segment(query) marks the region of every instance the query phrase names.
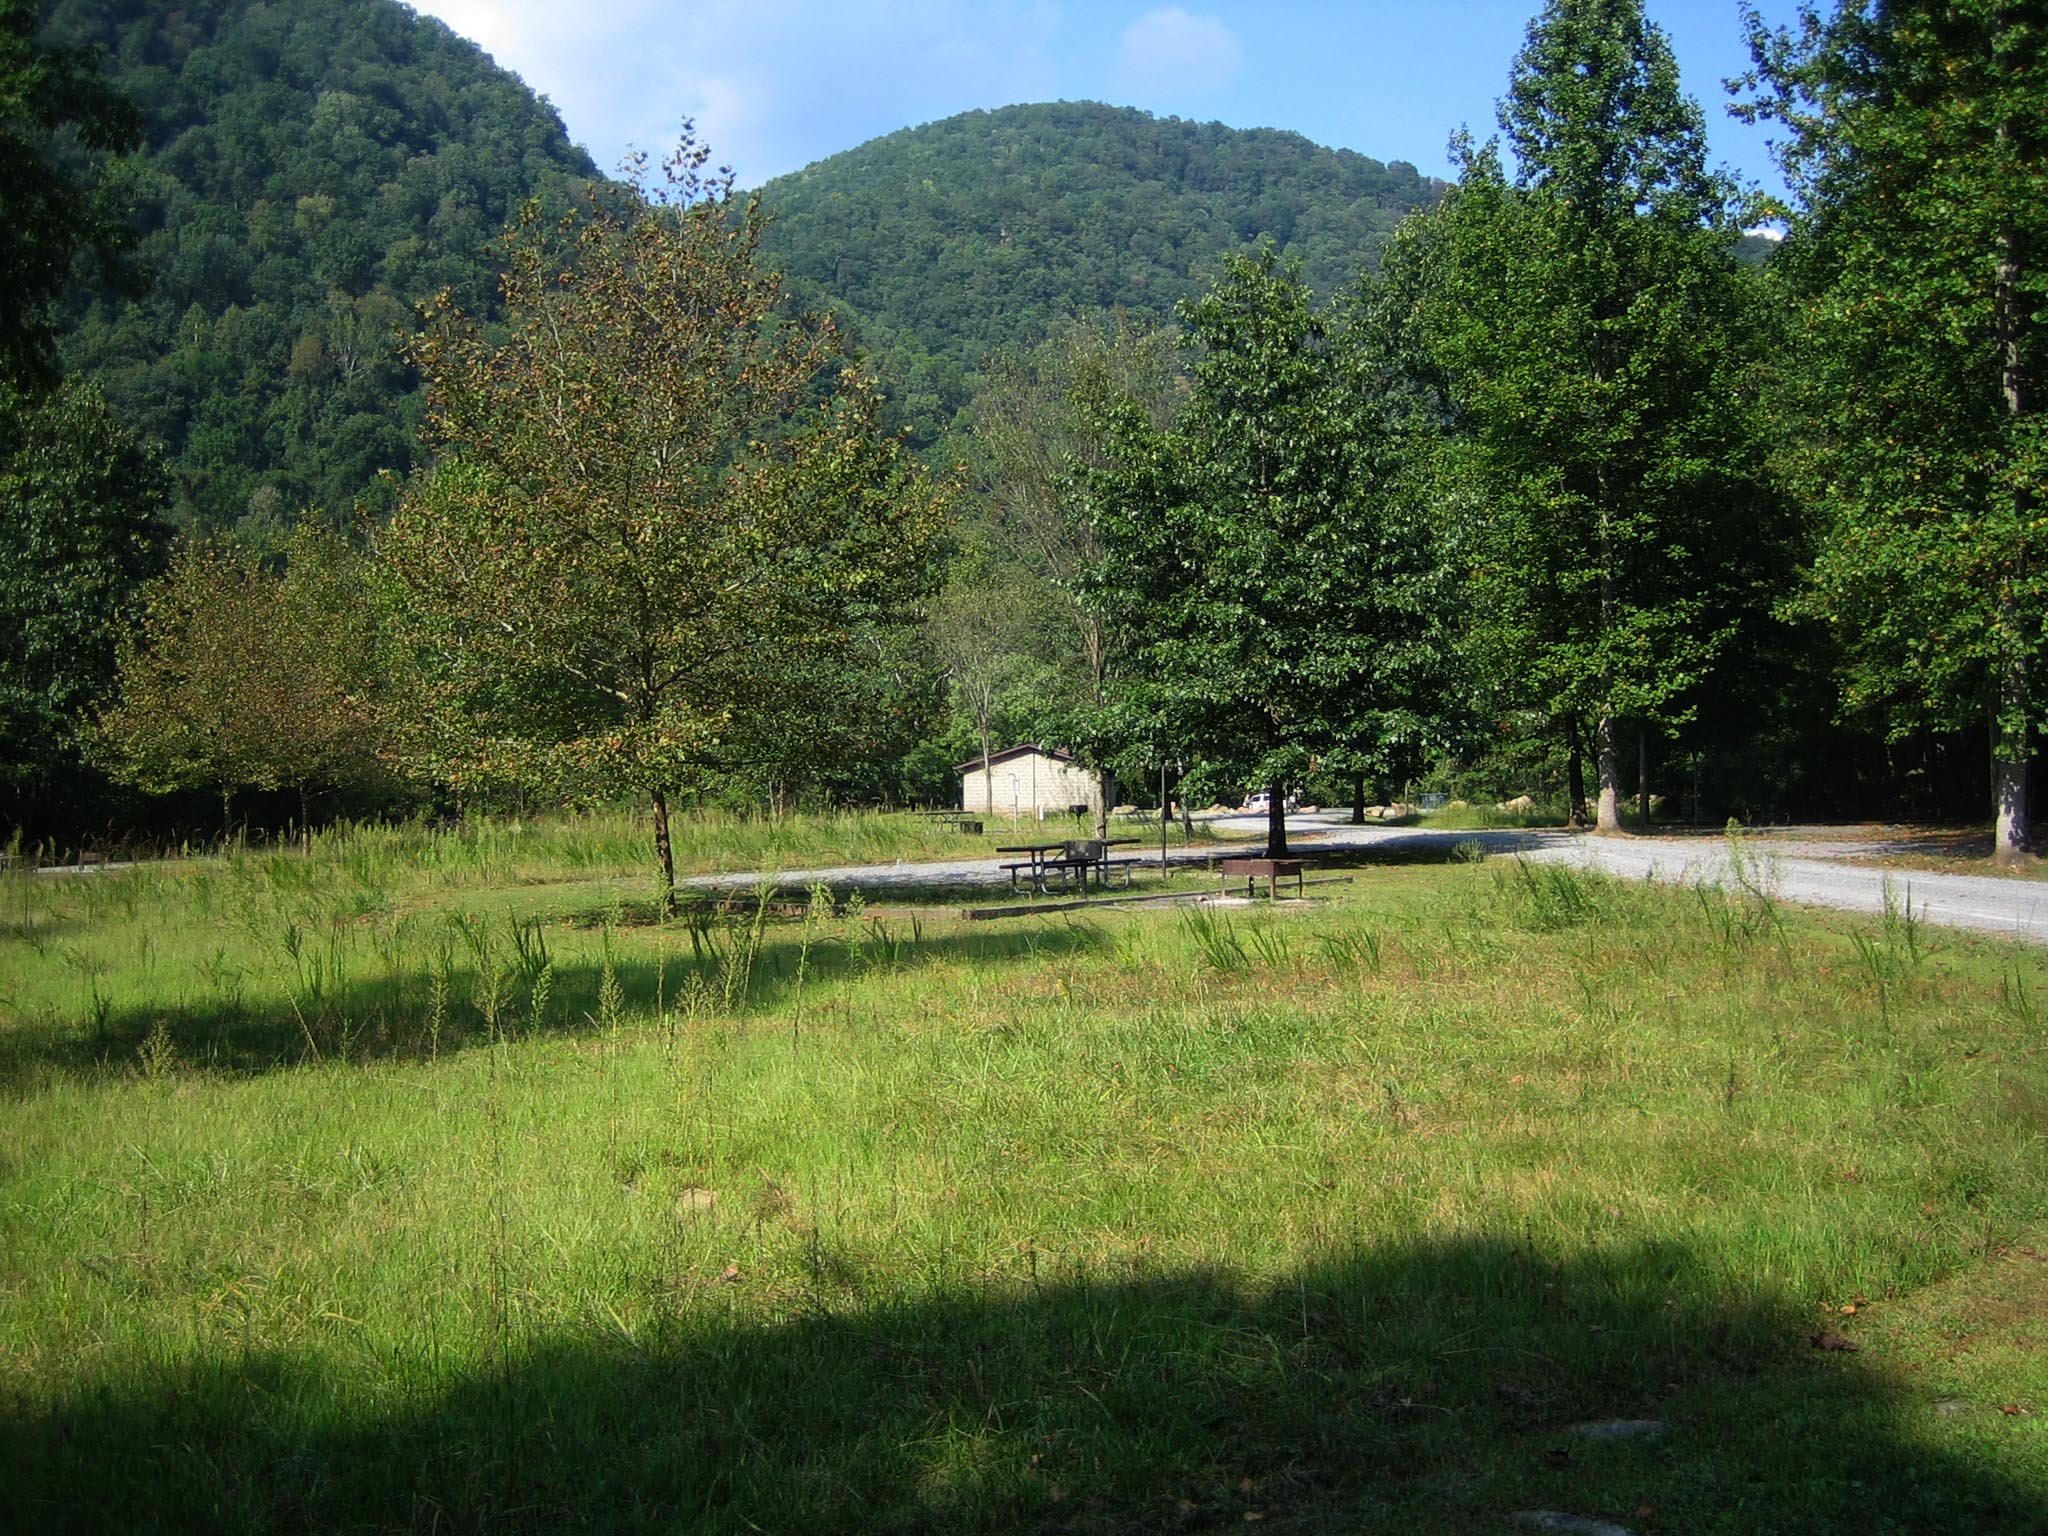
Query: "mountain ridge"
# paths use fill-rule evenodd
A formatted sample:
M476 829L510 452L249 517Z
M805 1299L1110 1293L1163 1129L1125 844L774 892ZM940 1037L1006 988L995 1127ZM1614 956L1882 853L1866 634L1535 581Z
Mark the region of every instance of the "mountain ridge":
M765 244L802 291L840 307L858 338L893 364L907 413L943 422L963 402L990 351L1029 343L1076 309L1118 309L1158 324L1215 276L1223 256L1270 238L1286 254L1300 257L1308 283L1326 293L1350 284L1402 216L1436 202L1446 185L1408 164L1322 146L1291 130L1232 128L1090 102L1056 102L976 110L886 134L763 184L756 192L773 217Z
M77 289L66 312L65 365L98 381L123 419L165 446L183 527L283 525L309 511L333 523L382 510L420 454L421 384L397 352L414 303L448 287L467 311L496 314L496 237L530 195L561 205L598 172L545 99L443 23L390 0L193 0L168 8L147 0L54 0L45 17L52 39L98 46L110 79L135 100L145 120L145 147L113 171L130 199L149 288L139 299ZM1224 255L1271 237L1321 290L1349 284L1399 218L1442 193L1412 165L1324 147L1286 129L1236 129L1086 101L981 109L887 133L764 184L768 255L788 270L794 303L837 312L857 345L876 360L898 417L933 445L971 397L991 353L1029 344L1074 312L1111 308L1157 325L1214 276Z
M136 300L80 291L69 305L66 365L97 379L123 418L163 444L177 484L175 516L188 527L289 520L308 507L337 520L365 501L375 507L416 459L421 388L395 350L413 303L447 287L474 313L493 313L497 300L493 241L530 195L561 196L597 172L544 100L443 23L389 0L187 0L173 8L138 0L56 0L44 22L52 39L97 46L107 75L142 111L145 145L113 170L129 200L149 290Z

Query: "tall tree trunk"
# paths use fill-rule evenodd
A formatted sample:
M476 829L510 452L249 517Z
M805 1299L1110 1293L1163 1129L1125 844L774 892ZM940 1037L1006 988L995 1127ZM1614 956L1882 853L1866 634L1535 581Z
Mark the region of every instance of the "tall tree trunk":
M1601 712L1595 722L1596 762L1599 790L1596 831L1619 832L1617 744L1612 702L1617 689L1611 660L1601 674ZM1604 642L1611 634L1615 604L1615 558L1611 529L1611 502L1608 472L1604 463L1596 472L1597 501L1598 591L1599 634ZM1607 371L1603 366L1594 370L1603 383Z
M1601 832L1616 832L1621 830L1618 812L1618 759L1615 718L1610 714L1604 713L1597 718L1595 726L1595 746L1598 798L1595 830Z
M1162 762L1160 773L1160 804L1159 808L1160 870L1163 878L1168 869L1168 854L1169 832L1172 820L1172 802L1170 790L1170 765Z
M662 918L672 918L676 912L676 886L670 827L669 805L665 789L655 788L652 793L656 847L661 877L661 886L659 896L659 911Z
M2028 662L2023 655L2008 656L2001 684L2001 720L1995 753L1997 811L1993 858L2001 865L2017 864L2029 857L2030 819L2028 784L2030 734L2023 722L2015 729L2007 722L2024 717L2029 691Z
M1284 858L1287 853L1287 835L1285 821L1285 785L1276 782L1269 787L1267 858Z
M981 764L984 780L985 817L992 822L994 817L994 792L991 761L991 744L985 723L980 730L981 751Z
M1583 765L1583 748L1579 719L1575 710L1568 710L1564 717L1567 764L1568 824L1574 828L1584 828L1589 824Z
M1644 721L1639 728L1638 743L1637 787L1638 791L1640 830L1647 834L1652 830L1650 777L1649 723Z
M1365 821L1365 776L1363 772L1355 772L1352 776L1352 804L1350 822L1354 825L1363 825Z
M1096 838L1106 840L1108 836L1110 811L1115 798L1116 781L1112 773L1105 769L1098 774L1095 822Z
M2018 547L2011 551L2012 571L2000 619L2007 649L2000 680L2000 708L1996 741L1997 809L1994 858L2001 865L2017 864L2028 858L2031 828L2027 781L2030 755L2030 651L2027 636L2033 627L2018 609L2018 596L2026 581L2029 551L2022 533ZM1995 326L2000 357L2001 387L2014 442L2030 409L2020 339L2028 311L2020 291L2021 263L2017 232L2008 225L2000 235L2000 256L1994 287ZM2032 501L2022 489L2015 496L2016 527L2025 529ZM2008 133L2002 124L2000 139Z

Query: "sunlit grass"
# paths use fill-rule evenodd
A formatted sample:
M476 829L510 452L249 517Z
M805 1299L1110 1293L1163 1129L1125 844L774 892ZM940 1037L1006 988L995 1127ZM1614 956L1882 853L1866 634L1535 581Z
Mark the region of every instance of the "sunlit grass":
M1567 1508L1657 1530L2025 1529L2042 1514L2048 1376L2011 1296L2048 1297L2011 1255L2040 1243L2048 1175L2047 971L2037 953L1889 922L1831 923L1745 895L1664 891L1510 862L1369 869L1305 908L1107 912L968 925L949 907L759 906L669 927L623 923L637 851L622 831L499 830L473 848L366 836L287 856L67 882L0 880L0 1405L16 1429L0 1471L45 1525L1174 1529L1260 1518L1282 1528L1475 1530L1530 1508ZM1579 1419L1667 1419L1656 1443L1597 1446L1569 1435ZM839 858L789 840L790 863ZM1864 1348L1816 1351L1823 1329Z
M1539 805L1527 810L1509 810L1489 805L1470 805L1422 812L1408 824L1436 830L1497 830L1560 827L1566 824L1569 812L1561 805Z

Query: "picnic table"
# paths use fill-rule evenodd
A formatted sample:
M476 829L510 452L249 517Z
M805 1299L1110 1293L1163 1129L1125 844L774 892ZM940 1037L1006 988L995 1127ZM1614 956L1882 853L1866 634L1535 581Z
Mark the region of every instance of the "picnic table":
M1257 880L1263 878L1267 881L1269 899L1277 899L1277 884L1280 879L1291 878L1296 882L1297 894L1305 894L1305 860L1297 858L1236 857L1223 859L1219 865L1226 892L1235 878L1242 877L1246 879L1248 897L1255 894Z
M1011 875L1013 890L1020 888L1020 880L1028 880L1031 890L1044 895L1048 878L1076 879L1085 893L1091 872L1102 887L1108 888L1113 871L1122 870L1127 886L1130 879L1130 860L1114 860L1108 851L1114 847L1135 844L1138 838L1088 839L998 847L997 854L1022 854L1025 858L1002 866Z
M931 809L912 809L909 814L943 826L951 826L965 833L979 834L983 830L984 820L983 813L965 810Z

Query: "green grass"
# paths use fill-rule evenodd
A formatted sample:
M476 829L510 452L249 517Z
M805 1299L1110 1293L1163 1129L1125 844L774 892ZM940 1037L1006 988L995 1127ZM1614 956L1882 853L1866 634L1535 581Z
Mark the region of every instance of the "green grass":
M1492 806L1478 804L1425 812L1399 823L1437 830L1513 830L1563 827L1567 820L1567 813L1562 806L1539 806L1532 810L1507 810Z
M947 906L761 909L667 927L614 921L646 893L631 840L568 826L457 841L333 837L308 858L241 858L80 880L0 879L0 1486L29 1529L1194 1530L1485 1531L1536 1508L1610 1518L1642 1532L2034 1531L2048 1521L2047 1264L2048 1100L2041 955L1891 920L1861 924L1508 861L1361 869L1313 910L1133 910L972 925ZM1662 1419L1658 1438L1604 1443L1571 1433L1581 1420ZM786 830L792 864L861 835Z

